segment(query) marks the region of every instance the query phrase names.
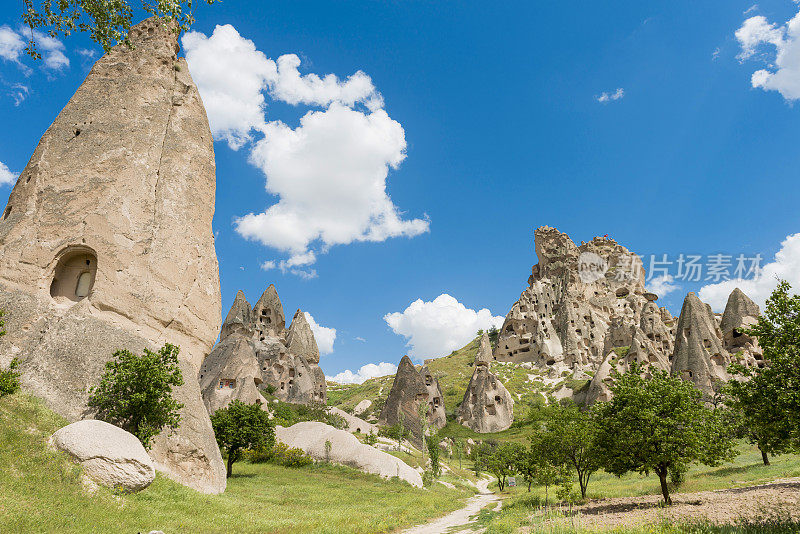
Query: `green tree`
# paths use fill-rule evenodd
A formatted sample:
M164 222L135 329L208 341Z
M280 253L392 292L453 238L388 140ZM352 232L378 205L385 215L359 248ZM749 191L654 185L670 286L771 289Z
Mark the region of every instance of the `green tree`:
M521 448L515 458L514 470L524 481L527 485L527 491L530 492L533 484L535 484L539 462L533 446L532 446L527 449Z
M733 457L733 442L725 432L718 413L707 408L700 402L701 394L692 383L658 370L653 371L652 378L642 378L640 366L633 365L627 374L613 373L612 401L595 404L598 431L596 437L599 456L605 470L619 476L631 471L647 474L652 470L659 478L665 504L671 504L667 480L668 474L678 480L692 463L699 462L713 467Z
M149 449L152 439L165 428L177 428L181 419L179 411L183 406L172 397L172 388L184 384L178 361L179 347L166 343L157 353L146 349L140 357L127 350L119 350L114 355L115 359L105 363L105 370L98 385L90 390L88 406L96 411L97 418L114 424L132 433L140 440L144 447Z
M756 338L762 350L765 363L763 368L746 368L740 365L734 366L732 370L741 379L741 383L732 382L728 389L734 408L739 409L743 416L745 425L753 425L754 434L751 438L764 453L777 453L789 448L800 450L800 295L790 295L791 286L782 279L766 302L766 308L756 324L744 332Z
M243 452L247 450L254 450L274 447L275 441L274 429L267 413L258 403L246 404L239 400L234 400L225 408L218 409L211 417L211 421L218 445L227 458L227 477L231 477L233 464L240 459Z
M462 439L458 438L453 438L453 451L456 455L459 463L459 469L462 469L462 455L464 451L464 443Z
M431 464L431 471L434 477L438 478L441 474L440 457L441 450L440 449L440 442L438 438L438 434L434 431L428 437L427 442L427 446L429 457Z
M552 458L552 463L556 465L568 465L576 472L582 498L586 499L586 493L589 480L592 474L600 468L600 460L595 443L597 428L595 420L591 412L581 410L573 404L564 405L556 404L545 411L544 427L540 438L542 451L547 451Z
M494 447L492 451L487 454L481 454L484 467L497 478L498 486L500 492L505 488L507 477L515 473L518 462L519 455L524 453L524 445L517 443L503 443Z
M129 46L128 32L132 25L134 10L137 5L147 14L161 17L165 22L174 24L174 32L186 31L194 21L195 0L142 0L132 2L128 0L23 0L22 21L30 28L29 43L25 50L32 57L38 60L41 56L37 51L35 30L41 30L52 37L67 36L75 32L85 32L107 52L117 43L123 42ZM200 0L200 3L214 4L215 0Z
M494 348L496 347L499 336L499 331L496 326L491 326L488 331L488 334L491 346Z
M17 371L19 361L15 357L10 363L8 369L0 369L0 397L1 397L15 393L20 389L19 373ZM5 323L3 319L5 313L0 309L0 337L4 336L6 332L4 328Z
M418 415L420 423L420 429L422 445L421 449L422 453L422 464L425 465L426 436L428 429L428 418L427 418L429 409L427 403L423 401L419 404L418 409Z

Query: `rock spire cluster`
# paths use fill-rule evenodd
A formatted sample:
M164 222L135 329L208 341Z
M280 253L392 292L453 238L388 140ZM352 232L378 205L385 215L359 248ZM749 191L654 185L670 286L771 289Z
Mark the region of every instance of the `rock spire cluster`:
M327 390L325 377L319 365L319 351L312 331L304 313L298 309L288 329L285 325L283 308L274 285L269 285L252 309L240 290L221 328L220 341L203 362L198 376L207 410L211 413L237 399L247 403L266 403L261 390L269 390L277 398L286 402L305 404L326 402Z
M496 432L509 428L513 421L513 398L504 386L490 370L492 355L491 343L485 331L481 338L475 361L475 369L458 410L457 421L479 433Z

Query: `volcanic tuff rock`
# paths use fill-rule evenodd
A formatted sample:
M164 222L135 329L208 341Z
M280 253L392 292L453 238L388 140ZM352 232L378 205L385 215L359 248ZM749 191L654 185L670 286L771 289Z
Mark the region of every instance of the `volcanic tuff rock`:
M517 362L531 362L542 368L576 369L597 367L604 358L604 340L613 316L628 323L637 324L642 309L647 301L644 288L644 272L641 261L638 257L611 239L598 237L577 247L567 235L549 227L541 227L535 231L535 249L540 262L533 267L528 286L506 316L494 354L495 360Z
M0 347L0 365L19 355L24 385L57 412L73 421L91 415L85 410L89 388L98 382L104 363L121 347L138 353L145 347L155 350L168 341L181 347L181 363L185 384L175 390L176 399L184 404L180 428L158 436L152 451L157 468L179 482L205 492L218 493L225 489L225 470L195 378L197 367L211 348L220 322L220 285L212 228L215 191L215 166L212 139L205 111L184 59L177 57L177 36L154 18L132 27L129 34L134 48L118 45L100 59L41 140L14 187L0 221L0 307L6 311L8 333Z
M722 317L720 326L726 350L733 354L740 354L741 363L750 366L764 367L764 363L762 351L758 344L756 339L743 331L757 323L760 314L758 306L742 292L739 288L735 288L729 297Z
M763 364L763 358L755 340L740 331L757 321L758 307L738 289L732 293L721 321L692 292L688 295L677 323L667 309L656 306L658 296L644 289L644 270L638 257L608 237L598 237L577 247L567 235L547 226L535 230L535 247L539 263L533 267L527 288L510 310L500 331L493 359L518 363L528 362L547 371L551 378L562 376L570 370L574 379L586 373L594 373L590 385L572 396L576 401L590 403L609 399L612 370L627 372L635 362L639 364L645 377L655 369L667 370L694 382L707 397L712 396L719 381L730 379L725 369L732 360L750 366Z
M270 285L252 309L241 291L237 295L222 327L220 341L204 361L199 374L203 397L207 410L211 413L237 399L249 404L266 402L259 390L270 385L275 388L274 395L282 401L306 404L313 402L325 403L327 394L325 377L318 364L319 354L313 334L304 314L298 310L289 329L285 328L284 313L274 285Z
M484 331L476 357L474 371L459 409L457 418L458 422L479 433L496 432L509 428L513 421L513 399L504 386L489 369L492 352L488 335Z
M400 361L391 390L378 419L381 424L392 426L402 421L404 427L410 430L416 442L421 444L422 438L422 427L419 415L419 408L421 404L428 403L428 424L437 428L443 428L446 423L446 415L444 409L443 399L438 382L424 367L422 371L417 371L410 358L406 355Z

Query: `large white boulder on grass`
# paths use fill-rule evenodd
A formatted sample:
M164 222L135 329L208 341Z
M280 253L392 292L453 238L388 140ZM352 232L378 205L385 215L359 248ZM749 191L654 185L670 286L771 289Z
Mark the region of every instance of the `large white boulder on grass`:
M97 420L82 420L66 426L55 432L49 440L50 445L69 454L83 469L85 474L98 484L131 492L139 491L150 485L156 476L153 462L139 440L132 434L111 424Z
M352 467L364 472L376 474L386 478L397 477L417 487L422 487L422 479L419 473L401 460L389 454L362 443L353 435L346 431L337 429L325 423L310 421L298 423L289 427L276 426L276 439L288 446L302 449L310 456L318 460L324 460ZM330 453L326 453L325 441L330 441Z

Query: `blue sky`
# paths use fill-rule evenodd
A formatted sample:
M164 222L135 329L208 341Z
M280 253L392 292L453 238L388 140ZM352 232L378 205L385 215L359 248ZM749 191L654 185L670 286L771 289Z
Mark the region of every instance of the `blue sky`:
M300 306L320 325L337 330L332 349L320 362L328 376L377 362L397 363L405 352L420 358L442 355L470 337L478 325L496 323L518 297L536 260L531 244L535 227L553 225L579 242L605 233L644 257L691 255L761 256L770 266L766 282L746 284L757 300L765 296L776 274L800 284L800 149L800 6L792 0L729 2L490 3L486 2L226 2L197 8L193 35L184 39L191 71L204 97L216 138L217 199L215 225L225 313L239 288L254 302L270 282L275 284L289 316ZM19 5L4 3L0 12L0 118L6 127L0 146L0 184L22 170L42 134L78 86L101 51L81 35L46 44L44 62L35 63L20 54L13 37L19 33ZM672 281L675 289L658 300L677 315L685 293L718 280ZM733 281L704 289L702 295L718 309ZM321 344L330 348L332 331L320 331ZM12 185L0 185L0 201L5 202Z

